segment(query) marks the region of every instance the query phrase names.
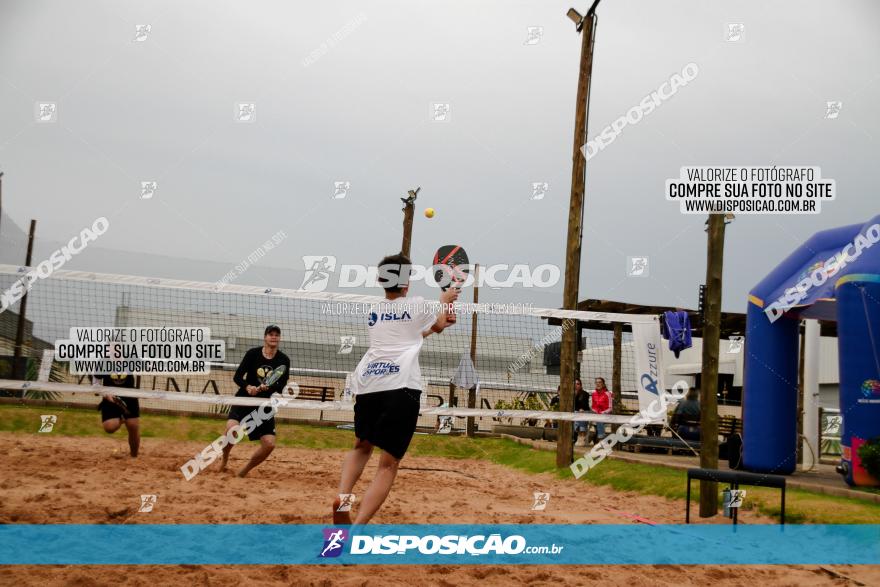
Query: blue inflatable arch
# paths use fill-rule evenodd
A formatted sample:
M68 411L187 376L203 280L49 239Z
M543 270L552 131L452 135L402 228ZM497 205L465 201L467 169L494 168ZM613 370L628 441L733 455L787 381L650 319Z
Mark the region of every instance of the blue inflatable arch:
M748 301L743 406L743 468L756 472L791 474L796 468L799 340L798 336L800 319L810 318L837 321L840 379L840 408L843 419L841 439L846 482L855 485L879 485L880 481L867 474L857 457L858 446L880 435L880 243L880 219L879 215L865 223L841 227L816 233L752 289Z

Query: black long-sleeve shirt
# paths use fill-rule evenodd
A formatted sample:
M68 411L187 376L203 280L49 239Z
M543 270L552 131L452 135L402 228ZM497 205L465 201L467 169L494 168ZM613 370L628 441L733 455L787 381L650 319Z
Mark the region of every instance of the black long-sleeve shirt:
M272 393L283 390L289 378L290 366L290 359L281 351L277 350L275 356L271 359L266 358L262 353L263 347L254 347L246 352L233 378L234 382L240 387L235 396L249 396L246 390L247 385L260 386L265 378L278 366L285 365L287 368L283 376L266 390L258 392L255 397L269 398Z
M574 403L574 412L583 411L590 412L589 395L585 390L575 394Z

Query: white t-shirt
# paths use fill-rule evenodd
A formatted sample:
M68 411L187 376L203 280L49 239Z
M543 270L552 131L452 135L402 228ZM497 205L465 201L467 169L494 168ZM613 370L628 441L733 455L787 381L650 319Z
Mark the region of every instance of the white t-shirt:
M422 334L436 322L439 307L430 307L421 296L399 298L393 301L386 301L373 308L368 318L370 346L358 365L352 378L353 391L354 395L404 388L423 390L418 357L424 338Z

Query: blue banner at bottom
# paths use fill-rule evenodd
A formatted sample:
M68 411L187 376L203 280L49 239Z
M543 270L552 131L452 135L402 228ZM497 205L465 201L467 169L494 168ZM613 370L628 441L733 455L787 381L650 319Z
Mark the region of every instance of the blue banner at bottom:
M0 564L196 564L200 565L307 564L662 564L880 564L880 525L653 525L377 525L342 527L310 525L0 525Z

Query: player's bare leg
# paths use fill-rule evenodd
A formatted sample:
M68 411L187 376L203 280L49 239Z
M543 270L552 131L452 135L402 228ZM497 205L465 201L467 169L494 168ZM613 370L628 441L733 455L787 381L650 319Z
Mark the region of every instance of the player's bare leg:
M121 427L122 421L120 418L112 418L102 422L103 429L106 433L111 434L115 432Z
M401 461L385 451L381 453L377 472L364 497L355 520L355 524L366 524L381 506L389 494Z
M227 466L228 458L233 446L233 443L227 443L222 450L222 458L219 470L222 472L226 470ZM229 439L229 431L239 425L239 422L235 420L227 420L226 430L225 433Z
M133 458L138 456L140 441L139 418L127 418L125 422L128 434L128 441L130 449L130 454Z
M365 440L357 439L353 449L347 453L344 459L341 479L339 487L339 493L346 494L351 493L356 483L362 474L365 467L371 456L373 449L373 445Z
M250 460L238 473L238 477L244 477L254 468L264 461L271 454L275 447L276 438L275 435L265 435L260 438L260 447L255 451Z
M371 456L373 449L373 445L365 440L357 439L354 448L346 454L343 462L341 479L338 491L339 494L350 494L362 474L365 467ZM341 502L338 495L334 498L333 505L333 516L334 524L351 524L350 512L338 512Z

